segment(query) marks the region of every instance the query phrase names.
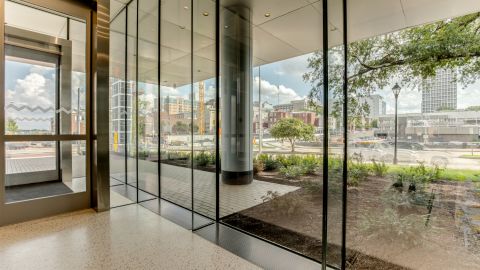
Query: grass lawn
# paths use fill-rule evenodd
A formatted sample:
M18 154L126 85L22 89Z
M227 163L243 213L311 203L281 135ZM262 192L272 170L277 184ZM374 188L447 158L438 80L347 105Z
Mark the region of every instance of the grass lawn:
M480 159L480 155L476 154L474 155L469 154L465 155L461 155L460 158L471 159Z
M441 179L452 181L469 181L480 182L480 171L478 170L460 169L448 169L448 168L441 171L440 176ZM389 165L389 168L388 173L390 174L394 174L413 166L397 165Z

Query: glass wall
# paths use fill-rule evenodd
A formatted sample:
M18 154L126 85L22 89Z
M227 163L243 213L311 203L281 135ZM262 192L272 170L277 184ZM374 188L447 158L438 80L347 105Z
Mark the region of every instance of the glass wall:
M5 202L10 203L86 191L86 116L87 112L86 81L86 44L87 34L85 21L76 20L60 14L5 0L4 72L5 80L3 99L4 105L2 117L5 133L0 135L4 147L5 177Z
M348 0L348 55L349 101L348 105L349 161L347 236L348 261L354 269L369 267L379 269L476 269L480 266L479 253L479 176L480 164L476 158L479 148L478 119L480 115L477 91L479 82L477 53L480 37L477 30L480 24L478 3L464 1L446 2L441 7L434 1L395 3L388 1L377 1L377 10L389 10L388 16L380 13L368 13L363 1Z
M127 202L138 202L190 229L199 228L214 221L243 231L333 268L347 269L475 269L478 265L479 165L478 161L480 102L477 98L479 5L466 1L437 3L433 1L383 1L379 0L279 1L167 1L135 0L125 6L112 21L111 130L112 190Z

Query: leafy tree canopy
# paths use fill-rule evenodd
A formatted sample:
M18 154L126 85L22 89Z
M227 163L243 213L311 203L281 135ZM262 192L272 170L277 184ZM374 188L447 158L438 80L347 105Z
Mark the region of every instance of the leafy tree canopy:
M435 76L437 69L454 69L457 73L457 80L464 86L472 83L480 77L480 62L478 58L480 54L480 13L472 14L417 27L407 29L358 41L348 44L348 79L349 116L359 116L367 114L368 105L360 103L358 97L364 97L395 82L399 83L402 88L407 87L412 88L418 86L423 79ZM329 90L334 100L332 113L335 117L340 115L343 100L342 95L344 64L343 66L343 48L340 46L329 49ZM310 71L304 74L304 80L313 86L309 95L311 100L323 100L323 57L321 52L316 52L308 59Z
M302 121L298 119L292 118L284 118L280 120L271 128L270 133L275 139L282 140L288 140L291 146L291 151L294 152L295 150L295 142L299 140L305 140L303 141L313 140L314 136L314 128L312 125L306 124Z

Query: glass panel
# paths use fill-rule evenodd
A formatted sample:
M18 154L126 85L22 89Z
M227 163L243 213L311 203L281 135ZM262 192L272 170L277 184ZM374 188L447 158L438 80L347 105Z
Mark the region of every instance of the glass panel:
M127 174L126 181L129 189L136 190L137 185L137 164L136 160L137 150L137 125L138 121L137 112L137 86L136 82L137 78L137 61L136 57L137 51L137 7L138 1L132 1L127 8L128 15L127 28L127 34L126 63L127 69L125 90L126 94L126 132L127 154ZM133 197L128 197L132 200L136 202L138 198L135 190Z
M478 92L478 58L470 56L476 53L480 38L478 31L480 6L469 1L447 1L440 5L435 1L405 1L399 4L392 1L368 1L348 0L348 27L349 107L349 149L348 228L347 232L348 262L352 268L393 269L477 269L480 264L479 226L479 169L478 154L480 103Z
M110 203L111 207L132 203L133 201L128 198L125 190L129 189L126 186L127 130L126 99L127 101L126 87L126 10L123 10L110 25L110 111L110 144L110 180L111 190Z
M194 1L193 16L193 28L194 32L193 43L194 47L193 72L194 90L193 99L193 149L194 165L193 178L194 186L193 193L194 203L193 207L195 212L215 220L216 201L215 196L216 187L215 166L216 158L215 154L216 142L215 136L216 132L215 117L216 119L215 99L216 93L215 70L215 62L210 56L215 54L215 2L210 0ZM194 219L195 226L201 226L210 220L200 216L195 216Z
M298 252L317 261L322 261L322 204L323 200L322 163L323 110L322 87L323 70L322 63L322 11L320 2L310 3L302 1L256 1L233 6L231 1L221 1L220 53L221 137L221 164L220 209L224 222Z
M72 150L72 175L71 179L63 179L64 184L65 184L71 189L75 192L82 192L86 191L86 141L73 141L70 142ZM64 142L64 144L69 145Z
M117 16L115 20L111 22L110 27L110 86L110 128L111 132L110 139L111 144L110 149L110 162L111 184L117 181L125 183L125 156L126 150L125 137L125 124L126 124L124 108L125 100L124 90L125 68L125 40L126 12L124 11Z
M58 70L58 56L13 46L5 46L6 51L5 64L5 133L9 135L15 135L22 134L27 135L52 134L56 133L56 110Z
M40 33L59 38L67 39L67 18L46 12L30 7L9 1L5 1L5 23L8 25Z
M327 235L327 252L326 263L331 266L341 267L342 263L341 250L342 246L343 192L344 144L344 75L345 67L344 63L343 20L343 5L341 0L330 0L328 3L328 19L329 23L328 42L329 46L328 51L328 129L328 146L328 212Z
M139 0L138 37L139 54L138 63L139 80L138 103L138 159L139 189L159 197L158 154L158 117L159 113L158 98L158 17L158 1L154 0Z
M161 40L161 79L160 100L161 104L160 121L160 142L162 147L161 156L161 197L165 199L188 209L192 209L192 173L191 169L192 141L192 105L193 107L191 68L191 10L190 1L167 0L162 3ZM191 227L191 219L184 222L187 227Z
M71 123L68 128L70 134L85 134L86 130L86 74L86 23L73 20L69 20L70 30L69 35L69 39L72 43L72 63L71 86L71 103L70 107L72 112L70 117ZM67 132L63 131L64 135Z
M5 202L9 203L33 199L53 196L75 192L84 192L86 189L86 162L85 158L86 152L86 148L85 141L70 141L66 142L44 141L29 141L25 142L5 142L6 158ZM61 161L57 151L58 146L64 154Z

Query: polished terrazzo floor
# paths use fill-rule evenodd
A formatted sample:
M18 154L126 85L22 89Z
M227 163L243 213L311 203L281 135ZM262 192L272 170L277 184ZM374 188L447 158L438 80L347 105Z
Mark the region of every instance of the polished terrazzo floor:
M163 218L138 205L131 205L96 214L92 209L8 226L0 227L0 269L137 269L259 269L254 265L231 253Z

